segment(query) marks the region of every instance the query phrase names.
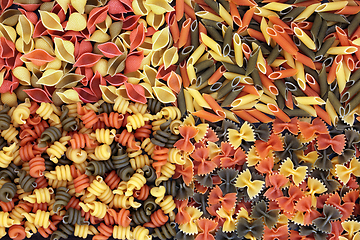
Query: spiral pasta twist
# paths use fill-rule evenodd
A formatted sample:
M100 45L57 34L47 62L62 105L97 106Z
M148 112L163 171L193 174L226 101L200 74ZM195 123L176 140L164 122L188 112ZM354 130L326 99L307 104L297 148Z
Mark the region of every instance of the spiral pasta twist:
M100 161L102 161L110 159L111 155L111 149L109 145L105 144L98 146L95 149L95 150L94 154L89 154L89 158L90 157L95 160Z
M9 144L14 143L18 143L17 134L18 136L19 132L11 123L9 127L9 128L5 130L4 129L1 133L1 135Z
M60 117L61 124L63 129L66 131L76 131L78 127L78 123L75 118L76 117L70 117L69 114L69 107L64 105L62 107L62 113Z
M60 210L67 205L71 198L71 196L68 192L68 189L64 187L60 187L56 189L55 200L55 201L53 204L53 209L54 213L58 213L59 209Z
M172 196L170 195L165 196L165 194L166 190L164 186L159 186L161 187L156 187L152 188L150 192L152 196L156 197L155 202L155 203L159 205L166 215L170 213L173 214L172 210L173 211L175 209L176 205L174 201Z
M122 134L117 134L115 138L115 141L119 143L123 146L126 146L131 149L135 150L139 150L140 148L140 146L136 144L134 137L135 139L134 134L133 134L125 129L120 133Z
M42 102L40 106L36 111L37 114L45 120L50 119L56 123L60 123L61 122L59 117L54 113L54 109L52 105L53 104Z
M20 125L25 124L30 115L30 105L31 107L30 99L28 98L26 98L24 103L18 105L13 112L12 115L13 122L14 122Z
M144 172L141 170L137 170L137 172L131 177L127 183L127 191L125 192L125 196L132 196L133 194L133 190L140 190L142 186L144 186L146 182L146 178L144 176Z
M124 227L125 227L129 226L131 222L130 215L130 211L125 209L122 209L118 212L117 212L113 209L108 209L108 213L114 218L115 223L120 225Z
M159 238L160 240L164 240L173 238L176 234L176 223L172 222L171 223L167 223L159 228L155 228L154 231L154 233L152 235Z
M113 231L113 238L116 239L123 239L121 240L130 239L134 239L133 236L133 234L130 228L130 226L124 227L119 225L115 225Z
M74 236L82 238L87 238L88 234L92 235L92 232L90 230L89 225L81 225L75 224L75 227Z
M115 129L109 130L111 129L96 129L95 134L90 135L95 138L99 143L103 143L109 145L113 142L116 132L116 130Z
M121 127L122 127L124 120L124 115L116 112L112 112L110 113L104 113L100 114L100 121L103 121L104 123L107 127L111 127L117 129L118 129Z
M17 147L16 143L13 143L12 145L8 147L4 147L2 151L0 151L0 167L3 168L7 168L11 162L14 158L14 153L17 149Z
M28 213L26 212L21 214L29 221L29 222L41 227L48 228L50 224L49 218L50 216L50 212L43 211L41 210L37 210L36 213Z
M3 107L4 107L0 112L0 130L5 130L9 128L11 123L11 118L7 113L10 109L10 107L6 104L4 104Z
M131 167L135 170L143 168L145 165L149 165L151 164L151 160L150 160L148 155L141 155L137 156L133 157L135 158L130 159L130 163Z
M43 188L39 189L35 189L33 192L35 193L26 197L24 197L24 200L29 202L32 203L49 203L51 200L51 194L54 194L54 190L51 188Z
M122 191L117 189L118 190L114 190L113 192L115 195L113 201L113 205L117 208L121 208L128 209L131 207L135 208L139 208L141 205L142 204L134 201L134 197L131 196L131 197L123 195L116 194L121 192L122 194Z
M125 100L122 96L118 96L115 100L113 108L113 110L119 112L117 113L125 114L127 111L129 105L129 101Z
M24 213L29 212L25 209L23 208L27 208L23 206L26 204L18 204L18 205L14 207L14 209L10 212L9 217L13 220L17 220L15 221L21 222L24 218L23 212ZM1 217L1 213L0 215Z
M152 129L152 125L148 122L150 121L146 121L144 126L141 127L137 129L136 130L134 134L135 138L142 140L146 138L149 138L152 132L151 129Z
M29 162L30 171L29 173L31 177L37 178L43 176L43 172L45 171L45 162L44 158L40 157L40 155L35 156L37 157L31 159Z
M87 158L87 153L86 151L79 148L73 149L72 147L68 147L67 150L65 146L66 152L66 157L75 163L79 164L84 162Z
M172 177L175 173L176 166L173 164L169 162L166 162L161 168L161 175L160 177L156 179L155 184L156 185L158 186L162 181L166 181Z
M175 148L170 148L168 155L168 159L170 163L176 164L179 165L184 165L186 161L185 160L182 154L181 155L181 151Z
M152 155L155 147L155 144L152 143L150 139L151 138L147 138L143 140L141 144L141 149L142 149L150 156Z
M71 172L70 167L69 165L65 165L61 166L56 166L55 171L51 171L50 173L46 173L45 176L46 177L50 179L54 179L66 181L72 181L73 179Z
M45 147L47 147L47 142L52 143L60 139L61 137L61 131L57 127L51 126L48 128L43 132L42 132L40 140L38 146L42 148Z
M93 201L95 202L89 203L79 203L80 207L86 212L90 212L91 215L95 217L102 218L104 218L105 215L107 210L107 205L101 202Z
M163 226L168 220L169 218L166 214L165 216L164 212L160 209L156 211L149 217L151 218L151 222L148 222L143 225L145 227L149 227L153 228Z
M84 110L85 114L79 119L81 119L83 123L86 128L90 128L97 123L99 119L94 110L87 110L85 107Z
M132 113L137 114L135 113L145 114L147 110L147 104L143 104L138 102L134 103L130 103L127 110L130 113Z
M119 148L116 154L113 154L112 158L112 162L114 166L115 169L120 169L125 167L129 165L129 157L123 147Z
M30 192L34 190L34 189L37 185L35 181L37 180L29 175L27 175L26 171L22 170L20 170L18 174L19 177L19 181L18 179L21 188L26 192Z
M171 107L166 107L162 108L161 112L163 116L165 119L169 119L171 118L173 120L179 119L181 118L181 114L180 110L176 107L169 106Z
M49 156L50 156L50 160L54 162L54 163L58 163L58 159L66 152L67 148L66 146L69 140L70 140L70 136L66 136L59 139L59 141L54 142L46 151Z
M140 226L136 226L134 230L133 231L133 235L134 239L139 240L151 240L152 238L149 234L149 230L144 227Z
M0 199L1 201L6 203L7 202L12 201L13 197L15 196L17 192L17 188L15 184L16 183L9 183L7 182L1 187L0 192Z
M106 177L104 180L107 185L108 185L111 190L115 189L118 185L121 180L119 176L117 174L115 170L112 170Z
M140 113L136 113L136 114L131 115L127 118L127 122L126 127L128 132L132 132L132 130L135 130L145 125L145 121L151 120L151 115L149 114L144 114L144 115Z
M79 209L75 209L71 207L68 209L63 217L63 223L74 225L75 224L83 224L85 223L85 219L82 215L80 210Z
M74 133L71 140L70 141L71 146L73 149L84 148L86 147L91 148L95 148L97 145L94 140L90 138L88 134L76 133Z

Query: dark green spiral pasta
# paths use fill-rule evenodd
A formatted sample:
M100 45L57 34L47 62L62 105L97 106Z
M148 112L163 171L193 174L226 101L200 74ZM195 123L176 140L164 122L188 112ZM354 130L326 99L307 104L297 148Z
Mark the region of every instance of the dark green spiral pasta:
M53 126L52 126L48 128L41 134L41 137L38 146L41 147L46 147L47 145L47 143L52 143L60 139L61 137L61 131L57 128Z
M71 195L68 193L69 189L65 187L60 187L56 189L55 201L53 207L53 211L56 213L65 206L67 205L71 198Z
M149 98L147 105L148 103L148 109L149 109L151 114L155 114L159 112L160 112L161 108L162 110L163 105L160 101L155 98Z
M150 217L148 216L143 208L139 208L131 214L133 222L132 220L131 225L135 226L137 225L141 225L147 222L150 222Z
M73 208L69 208L66 212L66 213L63 218L63 222L66 224L74 225L75 224L81 225L86 223L85 218L81 216L81 211Z
M4 138L0 137L0 150L4 149L2 148L6 146L7 146L7 142Z
M111 114L109 113L113 112L113 104L107 103L105 102L101 104L99 109L98 111L99 115L101 113Z
M146 215L150 216L157 208L157 204L155 202L155 198L151 197L149 197L144 201L143 206L143 208L145 212Z
M8 202L12 200L12 199L15 195L17 191L17 187L16 187L15 183L6 183L1 187L0 192L0 200L4 202Z
M86 167L85 170L86 168L85 174L89 176L94 175L96 176L97 175L103 176L105 173L105 164L103 162L99 161L90 161Z
M67 106L63 105L62 108L62 116L61 114L60 119L63 129L66 131L76 131L78 127L78 123L74 117L70 117L68 116L69 108L68 110Z
M174 198L177 194L178 188L176 182L176 180L171 180L170 178L170 180L162 182L160 185L164 186L166 190L165 195L172 195Z
M18 174L19 169L14 163L10 163L8 167L6 169L2 169L0 172L0 179L4 179L9 178L12 182L17 176L17 172Z
M105 172L108 172L112 170L116 169L113 164L111 159L104 161L103 162L105 166Z
M146 179L147 183L154 183L156 179L156 173L155 169L152 166L146 165L141 169L144 171L144 176Z
M127 154L125 149L123 147L119 147L117 150L116 154L115 154L111 157L112 163L115 169L121 169L130 165L128 154Z
M7 130L10 126L11 122L11 118L7 113L10 109L10 107L6 104L4 104L3 107L4 107L0 112L0 130Z
M157 237L162 240L171 239L176 235L176 223L174 222L170 222L172 223L167 223L164 225L158 228L156 228L155 227L154 232L152 235L155 237Z
M35 181L36 179L27 174L25 170L20 170L18 174L19 178L19 183L22 189L26 192L30 192L34 190L34 189L37 185Z
M47 171L51 171L55 170L56 164L50 160L45 158L45 170Z
M72 165L73 162L70 160L66 158L62 157L63 158L58 159L58 165Z
M135 172L130 165L127 166L121 169L118 169L117 173L120 178L124 181L128 181Z
M67 239L69 235L73 235L75 228L73 225L61 223L58 228L58 230L54 231L51 236L50 239L51 240L59 240L61 238Z

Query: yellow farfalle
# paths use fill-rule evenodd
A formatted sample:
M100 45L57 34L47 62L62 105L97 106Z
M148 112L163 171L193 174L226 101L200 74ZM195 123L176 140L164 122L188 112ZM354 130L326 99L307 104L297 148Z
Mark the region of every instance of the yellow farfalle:
M343 239L353 239L353 236L355 239L356 236L360 237L359 235L360 233L357 231L360 231L360 222L355 221L353 220L349 220L351 221L346 221L341 223L341 224L343 228L347 233L343 235L347 237ZM355 237L354 236L355 234Z
M235 129L228 129L228 137L229 141L236 150L241 144L243 140L246 141L253 142L255 141L255 137L254 132L252 128L248 122L246 122L241 126L240 131L238 131Z
M222 207L218 210L216 212L220 217L225 219L225 222L224 222L222 231L225 232L231 232L235 231L235 220L233 217L235 209L234 207L230 212L228 212Z
M246 170L239 174L236 180L235 185L237 187L242 188L247 187L247 192L249 196L250 199L252 199L257 196L263 187L265 183L264 181L258 180L252 180L252 178L251 173L249 169L246 169Z
M194 207L186 207L185 210L189 215L190 216L190 220L188 223L182 224L179 225L179 229L185 233L190 234L197 234L198 232L198 227L195 221L201 217L203 213L201 211Z
M298 185L303 181L306 176L307 172L307 166L301 166L295 169L294 170L294 166L290 158L286 158L288 159L281 165L280 170L280 174L281 174L287 177L291 175L292 177L292 179L296 186L300 186Z
M350 162L349 168L341 164L337 164L335 165L335 169L336 175L343 184L346 185L350 179L351 174L355 175L356 177L360 177L360 161L355 158L353 158Z
M316 207L316 203L317 201L315 195L316 194L320 194L326 192L327 190L326 186L319 180L315 179L316 178L309 177L307 183L309 191L304 194L306 195L311 195L312 201L312 206L315 207Z
M250 149L247 155L247 160L248 166L254 166L259 163L262 159L261 158L258 154L254 145L250 148Z

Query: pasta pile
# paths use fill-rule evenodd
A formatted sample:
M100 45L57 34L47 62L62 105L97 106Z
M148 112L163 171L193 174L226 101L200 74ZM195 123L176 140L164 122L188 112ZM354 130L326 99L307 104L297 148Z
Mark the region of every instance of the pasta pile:
M226 0L2 0L0 7L0 236L18 240L33 238L67 239L71 236L96 240L115 239L140 240L161 239L193 240L260 239L314 239L351 240L360 239L360 181L360 5L358 1L292 0L288 1Z

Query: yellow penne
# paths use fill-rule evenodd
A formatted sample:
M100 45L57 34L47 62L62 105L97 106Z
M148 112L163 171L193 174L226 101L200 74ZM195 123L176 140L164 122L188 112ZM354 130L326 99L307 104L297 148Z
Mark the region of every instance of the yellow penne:
M222 56L221 50L221 46L211 38L205 34L203 33L199 34L201 35L201 39L202 43L206 45L207 47L211 49L217 54L220 56Z
M233 38L233 42L235 58L235 61L238 66L241 67L243 66L243 55L241 43L241 39L238 33L234 33Z
M203 110L203 109L194 98L193 103L194 109L195 111L199 111Z
M188 91L194 99L199 105L200 106L206 108L211 109L211 108L200 93L199 91L192 88L187 88Z
M311 96L309 96L304 97L294 97L295 103L295 104L312 105L321 105L325 104L325 101L319 97Z
M330 102L330 101L331 100L327 99L325 107L326 112L328 113L330 118L333 125L334 126L336 126L337 123L339 118L338 117L338 116L334 108Z
M229 63L234 64L234 63L230 58L229 56L225 57L223 57L220 53L220 55L215 52L211 50L207 52L211 55L211 57L217 61L220 61Z
M264 94L273 99L276 100L277 97L266 88L263 88L262 92L263 90L263 94Z
M348 3L348 1L340 1L336 2L329 2L322 4L315 9L315 12L325 12L339 10L345 7Z
M188 65L195 65L200 58L204 52L206 48L206 47L202 42L198 47L192 54L189 58L187 62Z
M257 100L253 101L252 101L246 104L231 108L232 111L239 110L245 110L253 108L258 102Z
M184 90L185 103L186 105L187 111L191 112L190 113L194 112L194 108L193 101L191 94L185 89Z
M246 95L245 95L241 97L236 99L231 103L231 107L232 107L236 108L244 105L259 99L260 97L260 96L252 94L248 94Z
M305 10L300 13L293 21L296 22L300 22L304 21L312 15L317 7L322 4L320 3L317 3L313 4L305 8Z
M231 80L235 78L236 77L240 77L240 83L248 84L252 85L253 83L253 79L251 77L243 75L236 73L230 72L226 72L222 75L227 79L230 79Z
M295 27L294 30L295 35L300 39L300 41L304 43L308 48L312 50L316 50L316 46L312 39L301 29L299 27Z
M346 61L343 61L343 65L345 74L345 78L346 82L348 82L350 78L351 72L351 70L350 70L345 62Z
M226 118L235 122L239 123L239 121L237 117L234 113L229 110L225 109L222 110L225 112L226 116Z
M258 69L261 73L266 74L266 62L263 56L261 49L259 49L259 52L256 65Z
M293 56L289 53L285 51L283 51L284 55L285 60L286 58L287 63L290 67L295 68L295 64Z
M313 107L309 105L306 105L298 103L297 102L296 106L301 109L310 114L311 116L316 117L317 117L317 115L316 111Z
M336 79L339 87L339 91L342 92L344 90L346 83L345 73L343 61L342 61L337 65L336 70Z
M270 111L266 104L261 103L257 103L254 107L261 112L271 115L275 116L274 115L274 113Z
M211 56L209 52L205 52L199 59L197 62L198 63L199 63L206 60L211 60Z
M232 17L228 11L222 6L222 4L217 5L219 6L219 14L226 23L233 28L233 22Z
M304 67L302 63L298 61L295 61L295 67L298 71L296 75L296 79L300 88L303 90L305 90L306 86L306 82L305 75Z
M186 68L187 70L188 77L191 85L196 83L196 74L194 66L191 64L186 66L188 67Z
M273 105L277 105L276 100L265 94L262 94L260 97L259 101L265 103L265 104L270 103L275 104Z
M351 42L355 45L360 46L360 38L358 38L354 40Z
M341 55L352 54L356 52L357 52L358 49L356 47L352 46L343 46L339 47L333 47L329 48L329 51L328 49L327 54L336 55Z
M276 59L273 61L274 62L269 65L272 67L278 67L284 63L288 61L284 59Z
M271 40L271 38L267 32L266 30L269 26L265 18L266 17L262 17L262 19L260 25L260 29L265 39L267 44L269 45Z
M256 15L264 17L273 16L279 17L279 15L278 15L274 12L270 10L266 9L262 7L256 7L254 13Z
M218 16L207 11L199 11L195 13L195 15L201 18L210 20L218 22L222 22L223 20L222 18Z
M263 6L263 8L271 10L280 12L281 11L286 9L287 8L292 7L292 5L288 4L281 3L277 2L271 2Z

